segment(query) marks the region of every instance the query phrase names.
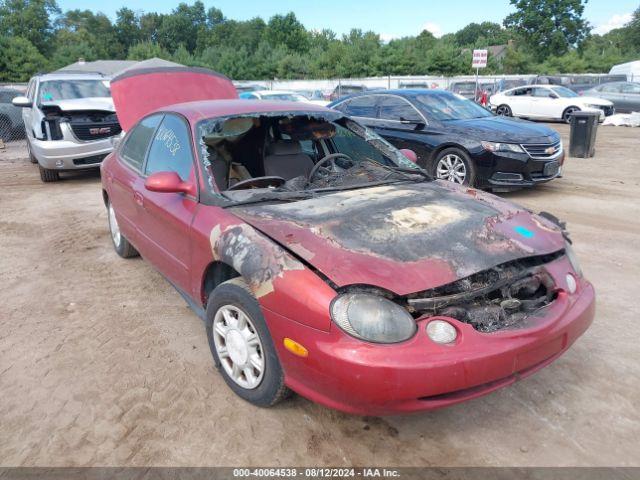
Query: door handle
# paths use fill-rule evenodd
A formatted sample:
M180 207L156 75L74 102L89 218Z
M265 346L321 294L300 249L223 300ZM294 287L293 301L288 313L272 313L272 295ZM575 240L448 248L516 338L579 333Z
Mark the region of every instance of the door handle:
M143 206L144 201L143 196L140 192L136 191L134 191L133 196L135 201L138 205Z

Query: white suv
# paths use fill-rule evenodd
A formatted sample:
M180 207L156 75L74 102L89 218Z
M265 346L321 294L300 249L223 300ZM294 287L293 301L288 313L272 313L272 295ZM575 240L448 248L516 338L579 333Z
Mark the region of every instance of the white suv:
M38 163L42 182L58 181L60 171L93 168L99 167L102 161L113 149L115 142L121 135L121 128L118 121L110 94L109 79L99 74L72 74L52 73L33 77L29 82L26 95L14 98L13 104L23 108L22 115L25 126L29 154L32 162Z

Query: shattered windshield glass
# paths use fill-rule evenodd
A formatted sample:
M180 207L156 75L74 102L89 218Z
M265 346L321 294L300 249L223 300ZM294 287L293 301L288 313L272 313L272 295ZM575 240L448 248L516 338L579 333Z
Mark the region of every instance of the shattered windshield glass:
M336 112L283 113L275 112L211 119L199 123L199 151L211 193L233 202L249 203L264 201L291 201L310 197L330 191L351 189L397 182L412 182L430 180L429 175L408 159L398 150L374 132Z

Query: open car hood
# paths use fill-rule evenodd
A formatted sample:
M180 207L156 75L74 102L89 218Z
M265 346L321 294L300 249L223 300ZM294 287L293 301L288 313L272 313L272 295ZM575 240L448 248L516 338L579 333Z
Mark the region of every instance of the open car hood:
M146 115L156 110L175 104L193 101L220 99L231 99L238 98L237 92L231 81L227 77L207 69L199 68L168 66L137 68L128 69L112 79L110 83L112 95L118 118L123 130L128 131L139 120Z
M232 207L233 213L294 253L318 270L339 287L354 284L373 285L401 295L418 292L446 284L511 260L556 252L565 247L561 229L551 222L491 195L442 182L427 182L374 187L333 193L298 202Z

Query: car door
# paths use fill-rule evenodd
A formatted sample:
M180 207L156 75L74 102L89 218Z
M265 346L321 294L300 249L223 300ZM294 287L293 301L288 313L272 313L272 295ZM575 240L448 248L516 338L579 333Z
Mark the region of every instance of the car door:
M142 199L139 193L144 187L143 171L145 158L154 134L164 115L160 114L147 117L134 126L124 140L121 146L114 154L116 158L113 168L107 171L107 182L110 200L114 208L122 234L140 251L144 250L144 246L138 235L138 207Z
M621 88L623 97L623 99L621 103L622 107L625 112L640 111L640 84L636 83L624 83Z
M528 116L530 112L531 97L533 89L532 87L523 87L514 90L508 94L508 104L511 109L514 116Z
M417 155L419 164L424 166L434 148L434 143L431 138L430 126L424 116L406 99L397 95L378 95L378 119L371 125L378 134L382 136L397 148L402 149L412 149Z
M555 112L559 98L550 89L542 87L536 87L532 89L529 101L529 116L537 118L557 118L556 112Z
M152 192L143 187L136 192L141 200L137 205L138 211L138 229L143 245L141 252L153 265L175 285L185 292L189 291L189 268L191 251L189 239L191 224L198 205L197 194ZM184 118L176 114L166 113L155 133L148 151L143 177L147 177L158 172L175 171L184 182L189 182L197 186L193 151L189 124Z
M616 109L624 111L626 107L625 106L625 100L624 95L622 92L622 84L618 83L612 83L603 85L597 88L597 93L596 97L605 99L611 101Z

